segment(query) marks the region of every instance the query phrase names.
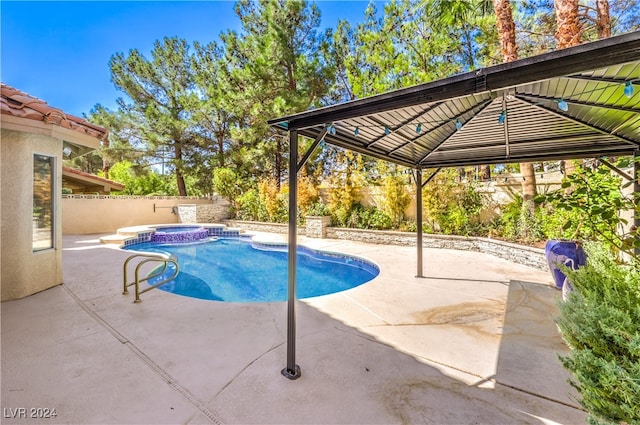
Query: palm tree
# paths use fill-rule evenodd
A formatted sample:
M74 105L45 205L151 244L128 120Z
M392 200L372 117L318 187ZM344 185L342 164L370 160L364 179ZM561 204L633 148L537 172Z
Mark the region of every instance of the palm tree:
M518 59L518 50L516 40L515 24L513 19L511 5L509 0L493 0L493 6L496 18L502 56L504 64ZM523 198L523 210L533 216L535 206L534 199L537 193L536 181L533 163L520 163L520 168L523 178L522 184Z
M562 49L580 44L583 29L579 17L579 4L578 0L554 0L554 5L556 12L556 21L557 27L555 37L557 45L557 49Z
M597 12L596 25L597 30L599 39L611 37L611 22L609 10L609 5L608 0L596 0L596 8Z

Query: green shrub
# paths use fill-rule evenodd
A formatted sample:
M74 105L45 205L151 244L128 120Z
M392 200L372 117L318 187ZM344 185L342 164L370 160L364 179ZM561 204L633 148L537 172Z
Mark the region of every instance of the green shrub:
M262 221L266 220L267 215L263 205L262 205L258 191L254 188L253 188L246 191L237 198L237 207L238 209L236 214L238 219L243 220Z
M517 242L522 242L529 243L544 239L545 237L542 227L541 219L544 215L538 210L536 214L532 215L528 209L523 208L523 197L516 193L513 201L508 204L501 206L501 212L495 227L500 235L506 239Z
M221 196L230 202L233 209L237 211L236 198L240 195L241 191L240 186L238 181L238 177L234 171L228 168L216 168L213 173L213 177L212 181L214 190Z
M632 266L619 264L613 254L603 245L587 244L585 248L588 256L587 265L575 271L565 270L575 289L569 296L566 302L560 304L560 316L557 323L563 337L571 349L571 354L560 358L562 363L573 375L571 383L581 395L580 403L590 414L590 424L623 423L640 424L640 272L637 264Z
M485 201L483 196L477 189L474 182L459 182L457 171L452 169L442 170L423 190L423 201L425 216L428 232L439 232L447 234L467 235L474 234L480 226L480 215Z
M307 215L314 216L330 216L331 212L328 205L324 204L321 200L318 200L318 201L311 205L311 206L307 211Z
M623 234L620 229L628 222L620 216L621 211L639 209L636 196L623 196L621 177L613 174L608 168L602 165L594 169L579 167L576 171L565 178L560 189L538 198L537 201L542 203L549 213L548 217L555 217L556 222L549 222L553 227L547 228L549 237L561 237L582 240L595 240L604 243L614 252L623 252L633 256L633 247L639 247L640 243L637 239L637 234L635 230Z
M375 207L364 207L358 204L352 213L351 227L354 227L364 229L383 230L392 228L392 219L382 211Z
M120 161L111 166L109 173L109 178L115 181L125 184L125 189L117 194L138 195L177 195L177 188L174 177L167 175L161 175L146 167L139 165L135 165L128 161Z
M411 202L411 195L406 186L406 175L400 175L392 173L388 173L383 177L381 187L381 199L379 205L382 212L391 219L391 227L397 228L404 221L404 213Z

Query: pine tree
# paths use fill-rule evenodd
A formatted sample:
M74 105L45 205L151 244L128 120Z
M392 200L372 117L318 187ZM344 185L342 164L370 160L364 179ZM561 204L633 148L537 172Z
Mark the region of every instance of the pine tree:
M254 170L265 175L270 170L275 170L271 176L279 186L285 166L283 152L286 144L281 135L267 125L268 118L304 111L313 106L319 106L332 83L333 73L323 57L329 33L318 33L320 22L320 11L316 5L309 5L303 1L277 0L265 0L261 1L241 0L236 5L235 9L242 26L241 32L227 31L220 36L224 44L227 67L223 76L228 90L224 107L238 118L239 126L231 130L232 137L247 151L260 152L252 157L258 161L252 164Z
M184 178L184 174L189 155L196 145L192 127L192 108L196 100L193 90L194 84L191 58L187 42L174 37L155 42L151 55L152 59L148 60L136 49L131 50L128 55L117 53L112 56L109 63L114 84L130 98L132 103L128 104L123 98L117 100L122 111L135 117L131 122L152 150L167 152L171 155L170 164L174 167L179 196L187 196L187 190Z

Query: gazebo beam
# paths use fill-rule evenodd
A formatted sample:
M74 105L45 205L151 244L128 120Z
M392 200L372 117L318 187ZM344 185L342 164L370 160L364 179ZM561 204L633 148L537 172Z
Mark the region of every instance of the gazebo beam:
M312 144L304 155L300 162L296 166L296 173L300 171L318 145L321 143L327 133L327 128L325 127L317 136Z
M634 179L633 177L621 170L617 167L613 165L603 158L598 158L598 161L627 180L628 181L633 181ZM635 152L634 154L634 161L635 159Z

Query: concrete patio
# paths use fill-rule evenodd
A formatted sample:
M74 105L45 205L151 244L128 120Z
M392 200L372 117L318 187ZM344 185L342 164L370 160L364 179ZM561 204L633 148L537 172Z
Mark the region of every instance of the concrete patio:
M553 321L559 292L550 286L550 274L477 252L425 249L425 278L415 278L415 248L375 245L338 240L300 238L301 245L359 255L374 261L382 268L379 276L369 283L341 293L299 301L297 308L297 362L303 371L300 379L291 382L279 373L286 363L286 303L224 303L187 298L156 290L143 294L141 304L133 304L133 295L121 295L122 263L129 253L98 242L99 235L64 236L64 284L21 300L1 303L2 423L134 424L187 423L191 424L252 423L355 423L360 424L421 423L452 424L581 424L587 416L580 408L556 355L567 352ZM55 409L55 418L31 418L32 409Z

